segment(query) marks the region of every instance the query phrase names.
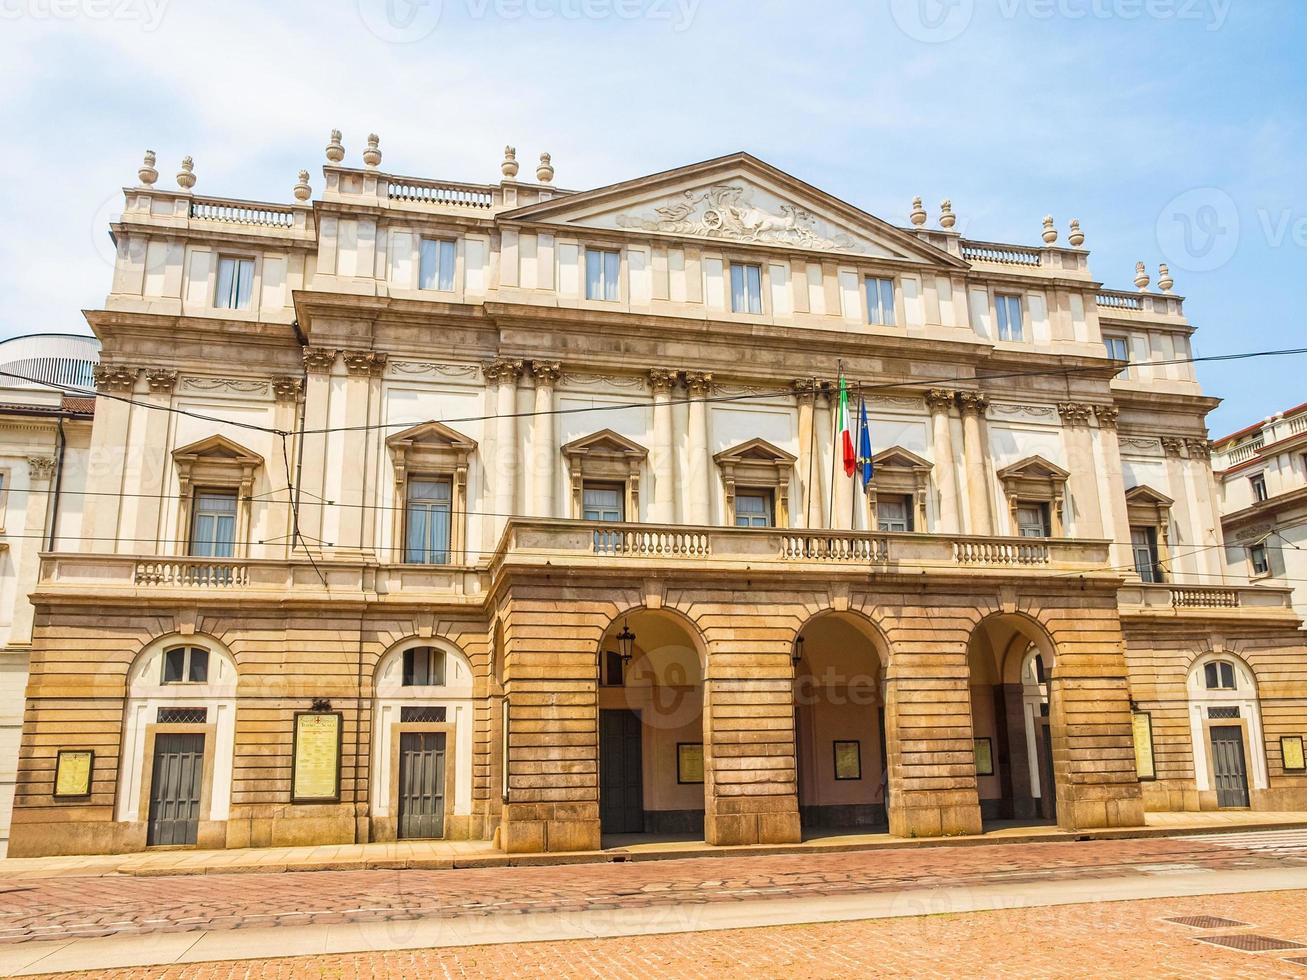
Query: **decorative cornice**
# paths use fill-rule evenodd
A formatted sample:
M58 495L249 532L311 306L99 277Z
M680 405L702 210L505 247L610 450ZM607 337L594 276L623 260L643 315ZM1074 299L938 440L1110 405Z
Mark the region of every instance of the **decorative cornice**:
M28 461L29 471L32 479L47 480L52 476L55 464L54 458L49 456L29 456Z
M292 402L297 401L301 394L303 389L302 379L289 376L277 376L271 379L271 384L273 395L278 402Z
M1163 436L1160 441L1164 452L1167 456L1174 457L1181 457L1184 446L1184 440L1178 437Z
M958 393L958 404L963 415L974 414L980 416L984 415L989 404L989 397L979 392L964 391Z
M1120 409L1113 406L1108 406L1098 405L1093 408L1101 428L1105 428L1116 429L1120 414Z
M1207 439L1193 438L1186 438L1185 443L1190 457L1201 459L1210 460L1211 456L1211 446Z
M1057 410L1065 426L1087 426L1090 418L1093 414L1093 406L1088 404L1067 402L1057 404Z
M1140 436L1121 436L1119 444L1123 451L1131 449L1152 455L1161 454L1162 448L1160 440L1156 437Z
M687 372L685 374L685 383L691 397L704 397L712 390L713 376L711 372Z
M561 383L569 386L596 387L601 386L644 390L649 380L643 375L615 375L563 372L560 378Z
M655 393L662 392L670 392L674 389L678 379L675 371L657 368L649 370L649 385Z
M384 372L387 357L386 353L370 350L346 350L342 352L346 368L350 375L378 377Z
M194 377L186 377L181 380L181 386L187 390L210 391L226 390L242 393L266 393L269 383L265 381L224 378Z
M388 360L387 366L393 373L412 376L429 375L437 375L453 378L475 378L480 372L479 365L467 363L460 364L452 363L404 361L396 361Z
M515 384L522 373L524 368L524 362L519 359L501 359L483 362L482 371L487 383L496 384Z
M303 349L303 359L306 372L313 374L323 374L330 373L334 366L338 352L336 349L307 347Z
M557 384L562 375L561 363L557 361L533 361L531 363L531 372L537 386L551 387Z
M101 364L94 367L93 371L94 383L97 391L116 392L129 392L134 389L140 368L126 365L107 365Z

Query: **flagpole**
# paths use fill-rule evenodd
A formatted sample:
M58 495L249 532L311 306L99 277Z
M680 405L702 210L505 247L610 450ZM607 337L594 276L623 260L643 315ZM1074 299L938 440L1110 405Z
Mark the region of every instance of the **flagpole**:
M840 432L838 426L838 418L839 404L838 400L839 386L842 379L842 359L838 359L837 366L836 401L834 407L834 416L832 420L832 451L827 519L828 529L833 530L833 514L835 481L840 454L839 450Z
M815 456L818 449L815 442L816 424L816 414L818 381L814 375L812 393L812 406L813 410L810 414L810 425L807 481L805 487L805 527L812 528L811 505L814 497L812 483Z
M856 519L859 477L862 467L862 463L858 455L861 450L863 417L860 409L857 430L857 437L854 442L855 450L855 468L850 495L850 530L856 530ZM859 382L857 388L858 396L861 401L861 383Z

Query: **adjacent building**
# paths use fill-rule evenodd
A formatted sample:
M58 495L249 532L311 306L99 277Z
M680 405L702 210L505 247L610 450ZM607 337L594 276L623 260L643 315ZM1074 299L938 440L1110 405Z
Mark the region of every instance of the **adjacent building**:
M1072 829L1140 825L1147 809L1306 808L1307 650L1288 591L1228 572L1205 421L1213 406L1186 362L1193 330L1164 267L1154 289L1141 264L1132 291L1108 290L1091 274L1083 229L1045 219L1034 246L964 239L948 201L932 222L918 199L901 225L867 213L743 152L582 192L559 189L547 153L528 180L510 147L494 184L391 175L374 135L353 167L333 132L317 197L302 171L290 205L199 195L190 158L166 190L150 153L112 226L118 257L106 302L86 316L102 346L81 532L41 554L11 853L32 854L449 837L493 840L508 852L582 850L620 833L701 834L711 844L790 842L811 828L886 826L900 836L962 835L992 818L1050 819ZM866 410L873 474L867 487L844 474L840 427Z

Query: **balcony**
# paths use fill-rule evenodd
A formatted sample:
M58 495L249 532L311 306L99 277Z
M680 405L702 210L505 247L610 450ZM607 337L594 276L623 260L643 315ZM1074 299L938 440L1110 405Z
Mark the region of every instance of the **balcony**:
M1292 589L1261 586L1202 586L1178 584L1157 584L1128 583L1119 590L1119 602L1123 616L1133 614L1172 618L1187 617L1218 617L1244 620L1270 618L1291 621L1297 618L1292 609Z

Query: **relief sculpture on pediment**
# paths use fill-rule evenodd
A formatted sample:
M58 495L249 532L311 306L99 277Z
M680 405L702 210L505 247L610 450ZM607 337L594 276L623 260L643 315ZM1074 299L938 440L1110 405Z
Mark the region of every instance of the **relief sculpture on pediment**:
M742 185L717 185L705 190L688 190L677 203L654 208L653 216L620 215L616 223L622 227L698 237L721 238L743 242L792 246L816 250L856 252L863 251L859 243L845 233L826 238L817 231L818 219L810 212L796 205L785 203L779 205L779 213L770 212L754 204Z

